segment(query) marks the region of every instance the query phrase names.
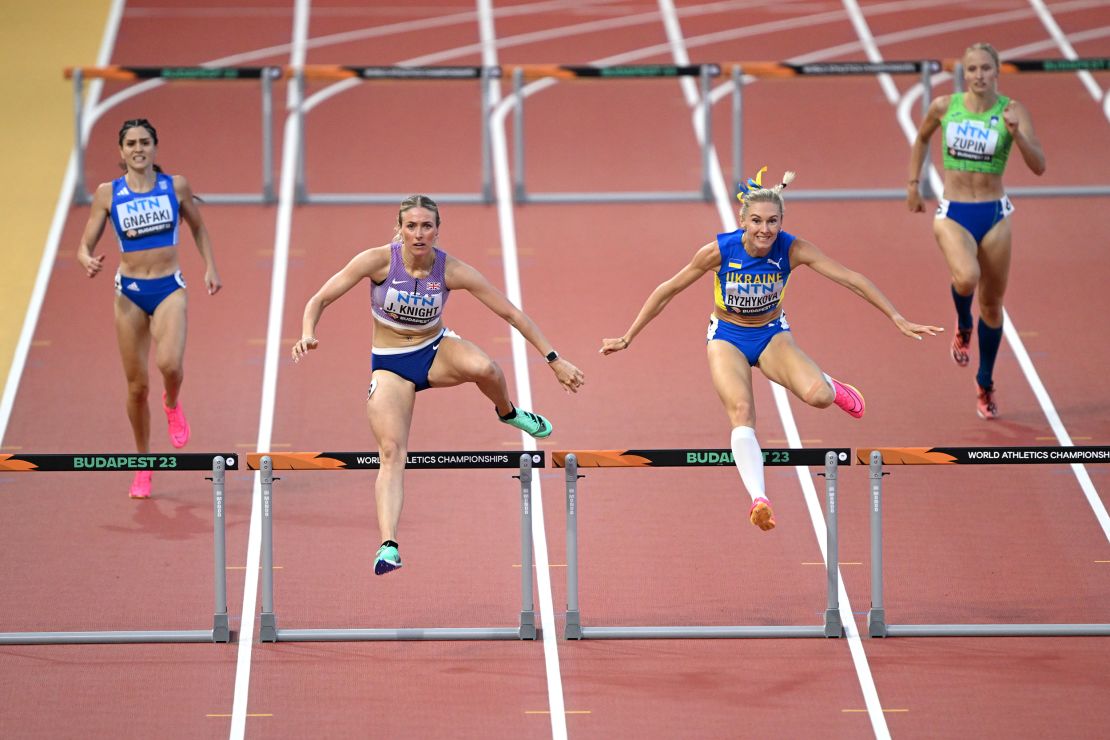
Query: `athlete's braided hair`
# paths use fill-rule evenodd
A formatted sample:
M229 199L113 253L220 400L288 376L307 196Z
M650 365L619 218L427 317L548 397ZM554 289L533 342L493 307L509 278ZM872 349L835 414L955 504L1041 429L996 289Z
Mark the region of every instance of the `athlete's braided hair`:
M397 223L391 243L402 243L401 234L402 217L405 211L418 207L425 208L431 211L435 214L435 221L437 229L440 226L441 218L438 206L434 200L426 195L418 194L414 194L409 196L402 201L398 209Z
M778 204L780 214L784 214L784 200L781 193L795 178L795 173L789 170L785 172L779 184L769 188L763 186L761 181L763 173L767 171L767 167L763 166L756 174L754 178L750 178L744 183L740 183L737 198L742 204L740 213L741 221L748 215L750 203L771 202Z

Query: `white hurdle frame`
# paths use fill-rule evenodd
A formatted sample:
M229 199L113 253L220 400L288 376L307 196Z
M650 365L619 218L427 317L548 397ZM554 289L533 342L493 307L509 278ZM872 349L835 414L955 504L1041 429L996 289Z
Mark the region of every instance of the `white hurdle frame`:
M544 452L521 451L517 462L521 496L521 609L518 627L351 628L290 629L278 627L274 604L273 563L273 483L274 457L292 459L315 454L315 459L329 461L327 465L307 465L301 470L378 469L380 465L378 453L268 453L249 456L249 466L260 471L262 502L262 569L263 587L259 642L269 642L487 640L535 640L537 636L533 591L533 552L531 490L533 467L544 468ZM516 452L410 452L406 469L513 468L512 459ZM479 458L498 457L501 463L480 463L422 462L427 459L441 457L458 459L470 456ZM373 459L369 462L355 463L358 457ZM291 466L280 469L299 469Z
M131 630L44 632L0 632L0 644L121 644L146 643L230 643L226 588L226 557L224 507L225 468L237 469L237 455L214 453L166 454L143 453L99 454L0 455L0 472L22 471L63 472L115 471L126 470L191 471L206 470L210 465L213 494L214 612L212 628L192 630ZM24 462L31 467L15 467Z
M827 535L827 604L822 625L684 626L582 626L578 590L578 539L577 535L578 495L578 461L578 454L614 451L586 451L553 453L553 465L559 468L561 455L566 472L567 519L567 614L564 635L565 639L674 639L843 637L845 633L839 610L838 500L837 491L838 462L851 465L851 456L848 449L830 449L826 450L804 449L763 450L766 465L812 465L823 456L825 467L827 506L826 517ZM650 467L687 466L680 458L689 453L715 453L719 462L707 465L732 465L731 450L627 450L622 454L650 460L642 465Z

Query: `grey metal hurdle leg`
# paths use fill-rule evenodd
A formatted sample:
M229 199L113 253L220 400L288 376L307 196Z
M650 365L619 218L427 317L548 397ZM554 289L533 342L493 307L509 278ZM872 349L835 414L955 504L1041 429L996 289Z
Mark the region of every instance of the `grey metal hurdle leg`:
M572 453L565 457L565 470L567 517L566 533L567 541L567 611L564 635L565 639L581 639L582 637L578 597L578 552L577 529L577 482L579 478L578 472L577 457Z
M882 454L877 451L872 451L869 462L870 494L871 573L871 607L868 613L868 637L885 637L887 633L883 603L882 522L881 499L882 477Z
M522 591L522 607L519 626L519 638L523 640L535 640L537 636L534 607L533 590L534 567L533 550L531 494L532 476L532 466L530 454L522 454L520 460L520 472L519 477L521 488L521 517L522 575L521 579Z
M826 465L825 470L827 505L826 519L827 535L826 549L827 581L827 606L825 615L824 636L829 637L844 637L844 630L839 609L839 564L838 541L838 466L835 452L829 451L826 455Z
M273 577L272 507L273 469L272 457L262 456L259 473L262 503L262 537L261 547L263 587L263 602L260 617L260 625L259 642L276 642L278 638L274 610Z
M226 555L224 503L225 479L225 459L221 456L215 456L213 460L212 474L214 518L214 592L215 606L212 637L213 642L230 642L230 635L226 588Z

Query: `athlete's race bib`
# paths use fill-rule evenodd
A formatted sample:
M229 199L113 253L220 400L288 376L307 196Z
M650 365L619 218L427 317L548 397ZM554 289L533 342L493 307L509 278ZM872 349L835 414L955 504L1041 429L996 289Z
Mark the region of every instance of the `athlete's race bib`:
M173 230L175 226L171 202L168 194L149 197L138 198L116 205L116 215L122 231L127 238L133 239Z
M753 275L730 273L729 277L737 280L729 280L724 284L723 297L726 308L731 312L743 315L758 315L772 311L777 304L784 285L782 273L774 273Z
M998 117L992 117L989 126L978 120L972 120L947 123L945 138L948 155L957 159L982 162L990 161L994 155L998 145L999 134L997 127L999 121Z
M443 306L443 294L427 294L403 291L390 287L387 291L382 310L393 320L401 323L421 325L431 323L439 317Z

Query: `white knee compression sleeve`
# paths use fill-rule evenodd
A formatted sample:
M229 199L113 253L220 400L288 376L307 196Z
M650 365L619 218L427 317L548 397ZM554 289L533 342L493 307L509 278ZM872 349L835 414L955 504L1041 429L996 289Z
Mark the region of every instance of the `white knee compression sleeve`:
M735 463L743 483L751 498L765 497L764 468L762 452L753 428L744 426L734 427L731 434L731 445Z

